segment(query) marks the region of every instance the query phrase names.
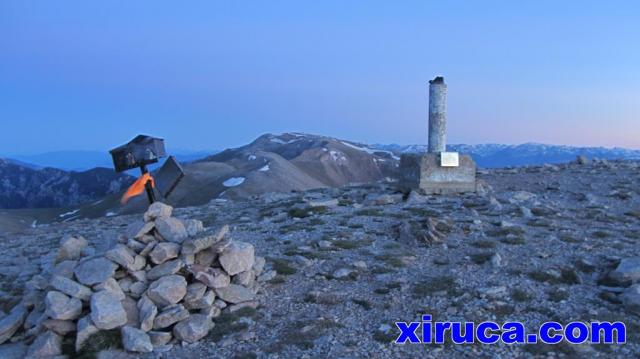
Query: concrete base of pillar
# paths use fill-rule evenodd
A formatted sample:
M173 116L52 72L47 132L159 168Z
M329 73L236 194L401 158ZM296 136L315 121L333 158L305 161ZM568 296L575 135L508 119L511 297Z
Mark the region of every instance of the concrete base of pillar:
M400 174L399 187L404 193L413 190L423 194L442 194L476 192L476 164L469 155L459 155L459 167L440 167L440 155L436 153L428 153L424 154L402 154L400 164Z

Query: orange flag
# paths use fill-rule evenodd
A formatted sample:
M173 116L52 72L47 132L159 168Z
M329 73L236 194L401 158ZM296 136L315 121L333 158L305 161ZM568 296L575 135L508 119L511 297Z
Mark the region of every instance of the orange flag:
M152 176L148 173L145 173L139 178L130 186L121 199L121 205L126 204L129 199L142 193L145 191L145 184L149 181L151 181L151 188L155 187L154 180Z

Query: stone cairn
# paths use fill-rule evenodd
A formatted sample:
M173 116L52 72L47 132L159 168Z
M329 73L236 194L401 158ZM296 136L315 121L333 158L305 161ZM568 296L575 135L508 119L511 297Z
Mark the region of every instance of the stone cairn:
M55 267L50 273L35 276L27 285L27 293L22 300L10 313L0 320L0 343L22 341L29 344L27 357L62 355L63 337L75 335L75 349L78 353L92 336L104 330L120 330L124 349L131 352L147 352L167 350L175 343L194 343L206 336L223 309L233 312L246 307L257 308L256 294L260 283L276 276L274 270L262 274L266 259L254 255L254 247L250 244L227 239L228 225L216 230L204 230L201 220L183 220L171 217L173 207L157 202L150 206L142 221L133 223L127 228L127 236L121 236L118 244L103 255L91 256L83 237L66 237L62 239Z

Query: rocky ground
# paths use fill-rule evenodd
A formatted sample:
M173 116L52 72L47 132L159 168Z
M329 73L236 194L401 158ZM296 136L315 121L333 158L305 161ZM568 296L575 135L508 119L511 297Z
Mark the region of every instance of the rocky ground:
M266 271L275 270L279 275L262 285L258 297L261 306L231 313L223 311L208 336L196 344L176 344L169 352L142 354L149 357L287 358L292 357L401 357L414 356L451 357L469 356L502 357L637 357L640 352L640 295L632 284L640 278L640 260L636 261L640 236L640 162L598 161L586 164L553 165L480 171L480 192L461 196L420 196L413 193L405 199L394 191L392 182L286 194L268 194L244 200L215 200L204 206L174 209L174 216L202 220L207 228L229 224L231 239L254 244L256 254L266 257ZM418 320L421 314L431 314L435 320L461 321L510 320L524 321L529 331L535 331L543 321L623 321L627 327L627 345L452 345L392 345L397 333L393 322ZM109 249L139 215L76 221L34 228L25 233L0 237L0 284L2 309L7 313L20 298L26 281L53 263L63 235L83 235L98 254ZM105 342L105 347L114 344L109 354L127 356L116 344Z

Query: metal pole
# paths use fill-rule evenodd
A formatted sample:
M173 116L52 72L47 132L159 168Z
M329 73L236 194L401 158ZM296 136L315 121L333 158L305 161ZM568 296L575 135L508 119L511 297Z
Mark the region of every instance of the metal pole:
M155 201L155 196L152 185L150 180L149 180L145 183L145 187L148 199L150 204L154 203ZM143 175L149 172L148 171L145 164L140 167L140 168Z

